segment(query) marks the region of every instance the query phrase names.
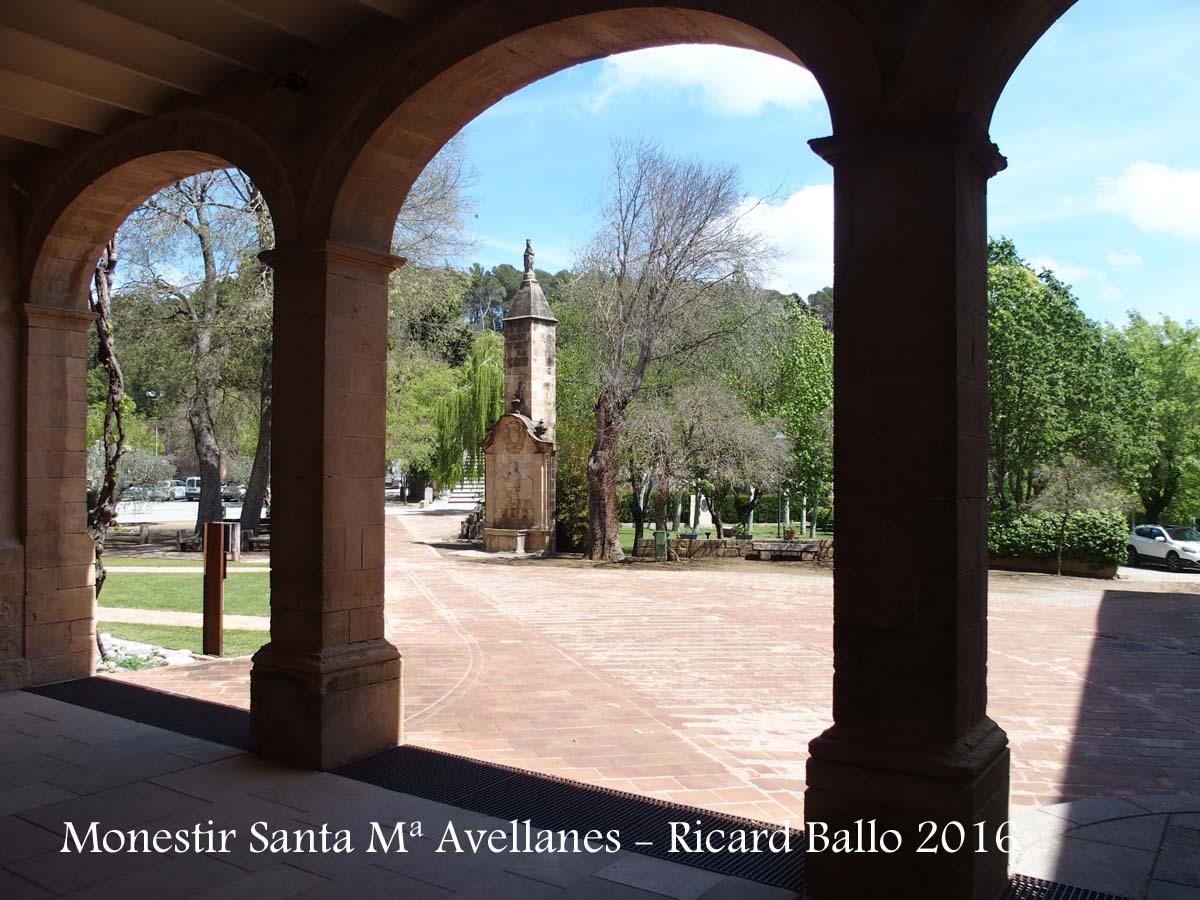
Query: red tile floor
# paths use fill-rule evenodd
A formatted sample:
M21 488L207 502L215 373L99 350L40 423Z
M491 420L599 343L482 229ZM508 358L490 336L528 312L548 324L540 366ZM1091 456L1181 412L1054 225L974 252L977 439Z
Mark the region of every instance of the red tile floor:
M428 546L457 532L458 518L443 511L388 516L387 618L389 635L405 655L405 737L410 743L772 822L802 819L806 746L830 721L832 575L808 564L731 562L702 568L698 565L593 567L576 563L487 561ZM1012 805L1017 808L1116 794L1200 793L1200 577L1110 582L998 573L990 579L989 712L1008 732L1012 750ZM123 675L142 684L228 704L248 706L248 660L242 658Z

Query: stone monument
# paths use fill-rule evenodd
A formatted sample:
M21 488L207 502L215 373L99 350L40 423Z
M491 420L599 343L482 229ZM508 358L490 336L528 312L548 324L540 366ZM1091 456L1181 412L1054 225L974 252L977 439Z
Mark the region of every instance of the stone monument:
M505 410L483 443L485 479L485 494L483 538L486 551L553 551L555 528L555 444L556 320L535 275L532 243L527 239L524 257L524 279L504 320L504 382Z

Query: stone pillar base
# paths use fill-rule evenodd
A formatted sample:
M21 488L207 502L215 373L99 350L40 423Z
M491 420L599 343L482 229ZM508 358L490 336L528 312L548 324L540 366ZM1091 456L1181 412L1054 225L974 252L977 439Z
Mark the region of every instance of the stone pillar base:
M31 684L30 661L23 659L16 659L0 662L0 692L25 688Z
M832 846L822 852L812 852L812 832L806 861L809 900L840 900L847 897L882 897L914 894L948 900L995 900L1007 888L1007 853L997 848L996 835L1007 836L1009 785L1009 754L1006 735L992 720L987 720L951 746L934 749L867 741L865 735L849 735L835 726L811 743L805 799L805 823L824 822ZM875 852L857 845L860 834L870 834L869 822L876 819L875 834L894 828L901 833L901 850L895 853ZM833 852L832 842L838 830L849 830L857 852ZM952 853L943 847L943 836L953 852L960 837L955 822L962 824L965 837L962 849ZM915 853L919 847L936 848L936 852ZM977 852L982 833L984 852Z
M402 739L401 657L397 649L383 638L298 654L268 643L254 655L251 677L251 742L256 753L313 768L326 769L397 745Z
M543 551L553 552L553 529L532 527L516 529L506 528L484 527L483 532L484 549L488 552L515 552L519 553Z

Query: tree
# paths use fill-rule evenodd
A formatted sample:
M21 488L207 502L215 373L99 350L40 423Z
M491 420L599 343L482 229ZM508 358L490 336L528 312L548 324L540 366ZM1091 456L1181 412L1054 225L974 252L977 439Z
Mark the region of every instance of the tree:
M750 277L768 254L761 240L744 229L745 207L734 168L674 160L649 143L619 143L614 146L610 192L601 209L601 226L567 293L583 327L581 338L594 343L598 390L594 402L594 440L588 463L589 503L588 557L595 559L622 560L617 509L616 456L624 413L655 368L685 362L717 339L736 333L753 318L757 293L747 289Z
M1034 510L1047 512L1053 516L1057 526L1056 543L1057 574L1062 575L1063 549L1068 523L1073 513L1086 509L1127 509L1131 499L1116 487L1109 475L1078 458L1068 456L1062 463L1043 469L1038 476L1044 487L1031 505Z
M1151 451L1150 462L1136 487L1148 523L1157 523L1176 497L1197 489L1187 481L1196 476L1200 454L1200 326L1180 324L1167 317L1161 323L1152 323L1132 312L1124 336L1129 353L1136 362L1140 381L1150 389L1150 422L1140 438Z
M791 446L778 421L762 419L751 412L733 390L719 380L706 380L681 387L672 398L671 406L675 412L673 453L676 468L687 474L688 480L701 484L708 497L714 525L719 537L723 526L722 511L727 502L732 501L743 525L748 524L749 513L759 493L758 485L779 485L787 468Z
M400 211L393 234L393 252L407 259L410 264L425 266L443 266L473 249L466 226L467 217L474 207L468 192L475 175L467 159L466 139L460 134L451 139L424 168L410 190Z
M990 497L998 509L1015 509L1027 505L1043 487L1038 472L1069 454L1114 473L1123 484L1133 485L1146 461L1144 433L1149 400L1128 351L1116 336L1085 317L1070 290L1048 269L1036 274L1017 254L1012 242L1001 238L989 244L989 401Z
M770 411L783 423L783 430L791 439L792 455L787 476L811 505L814 532L817 505L827 497L833 483L832 422L834 337L825 327L824 320L805 308L797 308L789 313L787 339L776 354L776 383L771 395Z
M387 418L387 460L400 460L404 472L411 476L426 479L431 475L438 448L439 437L436 414L438 403L457 388L456 372L445 361L425 356L402 356L394 353L389 359Z
M457 387L437 403L435 410L437 445L432 467L433 476L441 485L456 485L466 478L480 478L483 473L483 458L481 445L491 427L503 413L504 399L504 351L502 339L494 333L486 333L476 341L464 366L459 370Z
M270 281L263 276L256 257L269 227L262 196L243 174L233 170L217 170L183 179L152 196L129 219L121 231L135 251L130 255L137 275L129 291L141 295L125 307L132 313L127 324L152 341L142 349L144 365L184 409L202 483L196 527L221 519L222 440L218 424L223 417L222 404L241 388L243 396L248 380L261 385L263 366L249 349L269 347L270 304Z
M125 438L123 421L125 398L123 373L115 352L112 317L112 299L114 279L119 258L118 238L115 234L106 245L94 273L90 305L96 315L97 359L105 374L107 381L103 409L103 468L93 503L89 503L88 524L95 546L95 589L98 597L102 590L106 576L103 558L107 529L116 519L116 506L118 498L118 468L125 450Z
M803 301L803 305L813 314L818 317L829 332L834 332L834 299L832 287L825 287L819 291L812 293Z

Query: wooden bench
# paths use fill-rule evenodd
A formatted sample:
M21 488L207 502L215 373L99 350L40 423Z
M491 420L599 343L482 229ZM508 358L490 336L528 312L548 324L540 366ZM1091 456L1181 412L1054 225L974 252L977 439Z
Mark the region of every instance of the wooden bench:
M270 522L269 518L264 518L260 520L258 529L253 532L244 532L243 542L246 548L250 550L256 550L270 549Z
M149 543L150 525L145 523L139 525L111 528L106 533L105 540L107 544L143 545Z
M245 542L250 550L270 549L270 533L254 533L248 532L245 538Z

